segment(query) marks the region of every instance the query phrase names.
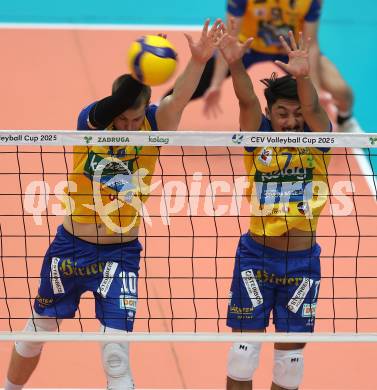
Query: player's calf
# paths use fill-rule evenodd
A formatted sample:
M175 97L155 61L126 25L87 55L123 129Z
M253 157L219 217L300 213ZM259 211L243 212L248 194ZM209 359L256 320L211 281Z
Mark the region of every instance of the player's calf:
M28 380L38 364L44 342L24 341L17 341L15 344L10 363L7 375L7 378L5 386L5 390L20 390ZM48 332L56 330L61 320L41 316L35 312L33 312L33 317L29 319L24 329L25 332Z

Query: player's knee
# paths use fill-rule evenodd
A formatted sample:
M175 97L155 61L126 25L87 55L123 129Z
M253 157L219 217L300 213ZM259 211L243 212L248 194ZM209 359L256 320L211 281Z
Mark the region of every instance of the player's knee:
M354 99L353 91L352 90L350 86L349 87L346 83L342 83L338 85L338 87L335 96L338 99L336 100L342 101L346 104L352 105L351 104L353 103Z
M36 313L33 313L33 318L29 319L24 329L25 332L46 332L55 331L61 321L53 318L42 317ZM21 356L27 358L31 358L39 355L43 347L44 342L24 341L16 341L15 346L16 352Z
M115 390L123 390L134 389L134 385L129 362L129 346L127 342L118 343L116 342L102 344L102 356L104 369L107 376L108 384L108 389ZM107 333L119 333L120 331L116 329L101 327L101 331L105 331Z
M106 373L111 377L115 378L119 378L129 373L129 360L128 351L123 345L116 343L109 343L103 345L102 353L104 366Z
M299 386L302 380L304 369L304 364L303 349L298 349L294 350L274 350L274 358L273 381L274 383L279 386L286 389L297 389Z
M241 381L248 381L252 380L253 375L258 366L259 362L259 357L261 345L260 343L234 343L229 352L228 359L228 377L234 380Z

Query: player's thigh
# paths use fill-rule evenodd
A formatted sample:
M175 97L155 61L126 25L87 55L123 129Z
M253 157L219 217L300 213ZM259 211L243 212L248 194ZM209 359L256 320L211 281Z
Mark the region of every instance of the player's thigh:
M227 320L227 325L233 329L252 330L265 329L268 325L270 314L274 304L274 286L264 283L261 277L257 276L264 273L266 264L258 251L259 250L248 234L244 234L240 239L236 252L233 276L229 296Z
M136 315L137 302L138 298L138 270L123 267L121 263L117 263L117 270L111 278L112 279L105 291L101 286L105 286L102 280L94 293L96 302L96 315L103 326L130 332L133 330L133 326Z
M311 270L310 275L304 274L291 276L286 280L294 280L295 282L289 285L279 287L276 297L276 304L274 310L274 321L277 332L313 332L314 328L320 281L319 270Z
M286 351L293 350L302 349L305 347L306 343L274 343L274 349L279 350L288 350Z
M81 294L85 291L85 286L81 283L81 279L77 277L76 271L74 249L67 242L65 235L59 227L56 237L48 249L44 258L40 274L40 283L34 305L34 310L41 316L61 318L70 318L74 316L80 301Z

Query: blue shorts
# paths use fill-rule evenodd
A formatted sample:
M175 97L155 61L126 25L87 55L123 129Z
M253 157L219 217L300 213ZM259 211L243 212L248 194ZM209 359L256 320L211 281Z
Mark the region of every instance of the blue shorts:
M94 294L96 317L104 326L127 331L132 331L136 312L138 275L140 259L141 245L137 239L129 243L99 245L86 242L68 233L63 226L59 226L54 240L48 249L44 259L40 276L41 280L37 296L34 303L34 308L37 313L44 316L59 318L73 318L80 302L81 295L89 290Z
M273 62L277 60L281 61L285 63L288 63L288 56L283 54L269 54L256 51L252 49L248 49L244 55L242 60L245 67L246 68L248 68L253 65L257 63L264 62Z
M307 250L286 252L266 247L254 241L248 233L241 236L237 250L233 277L228 308L227 325L233 329L244 330L252 330L263 329L268 326L271 311L273 311L273 321L277 332L313 332L318 293L320 281L320 248L318 244Z

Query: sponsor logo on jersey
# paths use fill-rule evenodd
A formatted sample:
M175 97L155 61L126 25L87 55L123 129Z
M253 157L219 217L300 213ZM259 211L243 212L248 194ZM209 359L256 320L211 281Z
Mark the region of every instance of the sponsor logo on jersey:
M299 286L303 279L303 277L294 277L280 276L273 273L270 273L265 270L258 270L255 274L258 281L265 283L269 283L277 285L287 285L291 286L292 285Z
M79 277L90 276L98 274L103 272L106 262L98 262L86 265L87 266L78 266L78 262L74 261L70 259L63 259L60 264L59 270L64 277L79 276Z
M103 164L104 167L100 175L104 177L109 176L113 176L118 174L122 174L129 175L134 171L134 164L137 158L135 158L119 162L115 161L111 161L111 159L105 159L100 155L90 151L84 167L84 174L92 178L99 164Z
M272 151L269 149L263 149L259 156L258 155L258 159L263 165L268 166L271 164L272 156Z
M254 308L252 307L240 307L234 304L230 306L229 311L232 314L249 314L253 312Z
M301 214L305 216L309 209L309 206L307 202L300 202L297 204L297 208L300 213Z
M137 302L137 298L135 296L129 295L121 295L120 298L120 308L123 309L131 311L136 311Z
M287 305L287 308L294 313L297 313L298 310L303 303L303 302L311 287L313 283L313 280L309 278L304 278L302 282L298 288L296 290Z
M103 278L100 285L97 290L98 293L104 298L106 298L108 292L114 279L114 275L116 270L118 266L118 263L110 261L108 263L107 261L103 272Z
M50 275L50 279L54 294L61 294L65 293L65 290L63 284L61 280L59 269L59 264L60 258L56 257L52 257L51 262Z
M283 170L279 170L271 172L264 173L257 170L255 174L255 181L258 182L268 183L269 182L292 182L303 181L307 183L313 180L313 169L311 168L295 167L287 168Z
M247 269L249 270L242 271L241 274L246 289L251 301L254 308L262 304L263 304L263 298L258 285L257 279L256 279L252 269Z
M55 299L53 298L49 298L43 297L38 294L36 297L36 300L38 304L41 308L45 308L45 307L49 306L54 303Z
M315 303L311 303L313 304L303 304L302 313L302 317L315 317L316 313L316 308L317 304Z

